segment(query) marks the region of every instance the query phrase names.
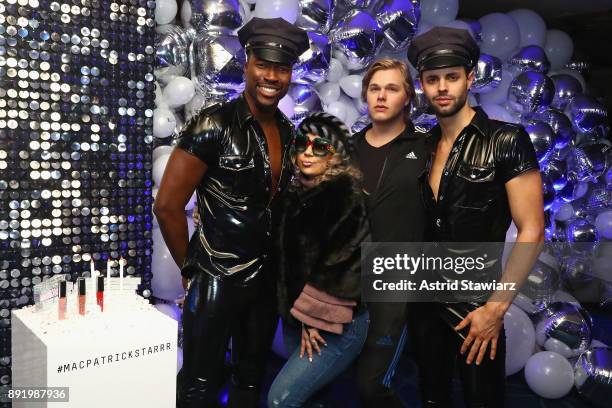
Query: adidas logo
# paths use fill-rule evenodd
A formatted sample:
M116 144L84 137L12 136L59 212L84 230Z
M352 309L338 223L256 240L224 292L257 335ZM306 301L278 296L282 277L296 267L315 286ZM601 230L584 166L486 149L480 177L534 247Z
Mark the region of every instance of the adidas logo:
M417 157L414 152L412 152L408 153L405 157L405 158L410 159L417 159Z

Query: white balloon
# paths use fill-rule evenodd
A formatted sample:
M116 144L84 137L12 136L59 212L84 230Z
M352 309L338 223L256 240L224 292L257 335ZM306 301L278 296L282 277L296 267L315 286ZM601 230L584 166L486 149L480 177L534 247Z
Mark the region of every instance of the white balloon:
M557 290L553 295L553 302L567 302L580 306L580 302L574 297L570 294L562 290Z
M447 23L455 19L457 15L459 6L458 0L422 0L420 4L422 20L437 26Z
M152 153L152 162L155 162L158 157L165 154L169 154L172 152L173 148L172 146L160 146L156 148L155 148Z
M206 101L205 97L197 92L192 99L185 105L185 119L188 121L192 117L198 113L201 109L205 107Z
M279 101L278 108L289 118L290 118L294 115L295 103L292 97L287 94Z
M173 109L186 104L195 96L195 88L191 79L181 76L177 76L170 81L163 90L163 99L167 102L169 107Z
M153 163L152 177L155 184L159 187L161 183L165 168L170 157L170 154L164 154L157 158Z
M336 101L331 103L326 107L325 111L328 113L333 115L337 117L342 121L344 122L346 119L347 111L345 106L342 102L338 101Z
M183 365L183 348L179 347L177 347L177 374L181 369Z
M151 287L153 296L164 300L173 301L183 295L185 291L182 285L182 279L179 268L174 261L165 243L159 227L154 227L152 231L153 249L151 265L151 269L153 276L151 280ZM190 237L195 229L193 219L188 217L187 219L189 235Z
M177 123L176 119L174 115L170 110L163 108L156 108L153 113L153 136L160 138L164 138L172 135L176 127Z
M182 4L180 14L182 25L186 28L187 28L191 27L191 23L192 13L191 5L189 0L184 0Z
M287 349L284 336L283 329L282 320L279 318L272 345L272 349L275 354L279 357L284 359L288 359L291 353Z
M552 337L547 339L544 343L544 350L550 351L558 353L564 357L569 358L574 356L574 352L566 344L559 340Z
M487 103L483 103L481 106L489 118L510 123L519 123L520 121L515 117L507 110L503 106L495 104Z
M332 82L338 82L342 77L346 75L346 71L345 71L341 61L335 58L331 58L329 65L329 73L328 71L327 81Z
M432 24L428 23L428 22L421 19L421 20L418 25L417 30L416 36L418 36L427 32L433 28L435 26Z
M155 103L156 107L161 108L167 108L168 106L167 102L164 100L163 96L163 92L162 88L159 83L155 82Z
M361 95L362 87L362 75L348 75L339 80L339 84L342 91L352 98L356 98Z
M298 0L257 0L254 12L252 13L254 17L265 18L275 18L280 17L293 24L296 20L300 9Z
M471 28L469 24L468 25L465 21L459 20L454 20L447 23L443 24L444 27L447 27L461 29L468 31L475 40L475 35Z
M194 209L197 202L197 196L195 192L194 192L189 200L186 205L185 209L186 211L190 211Z
M536 45L543 48L546 40L546 25L541 16L532 10L524 9L517 9L507 13L518 25L520 33L520 48L529 45Z
M535 333L533 325L526 313L514 304L511 304L504 317L504 325L506 337L506 355L505 370L506 376L514 374L521 370L534 352L535 342Z
M154 201L158 193L159 189L158 187L155 187L152 189L152 193L151 193ZM158 226L158 223L156 217L153 217L153 224L157 226Z
M328 105L333 102L337 101L341 93L339 84L334 82L327 82L322 84L322 85L318 87L318 94L320 99L323 104Z
M599 340L593 339L591 343L591 348L598 347L607 347L609 346Z
M566 33L560 30L553 29L547 31L545 44L544 46L544 50L550 63L551 70L557 70L563 68L570 60L573 54L574 45L570 36Z
M539 310L535 305L532 299L523 294L519 292L516 296L512 303L518 307L526 313L530 315L538 312Z
M158 25L170 24L176 15L178 8L176 0L157 0L155 8L155 20Z
M356 104L353 98L351 98L342 93L338 101L343 104L345 111L345 116L343 120L346 126L350 129L354 123L362 116L357 109Z
M574 383L574 373L571 365L566 358L556 352L546 351L542 351L529 358L525 367L525 378L528 385L533 392L544 398L555 399L565 396L571 389Z
M360 97L352 99L355 107L361 116L368 115L368 109L367 102L366 102Z
M554 216L555 220L563 222L569 221L570 219L574 217L574 211L573 207L571 203L562 203L556 211Z
M508 15L501 13L492 13L479 18L482 28L482 37L481 52L487 54L495 56L505 61L519 45L520 41L520 33L519 28L515 21Z
M181 312L177 305L173 303L159 303L153 306L162 313L176 321L180 321Z
M513 71L509 69L504 68L502 71L502 79L498 86L489 92L479 94L479 99L481 104L501 104L506 102L508 98L508 90L511 83L515 75Z

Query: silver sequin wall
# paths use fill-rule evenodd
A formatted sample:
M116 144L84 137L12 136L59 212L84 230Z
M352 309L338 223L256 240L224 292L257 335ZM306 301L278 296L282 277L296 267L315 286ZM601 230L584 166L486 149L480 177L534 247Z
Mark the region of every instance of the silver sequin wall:
M154 106L154 1L140 0L0 0L0 385L10 384L10 326L11 310L31 302L33 285L52 275L66 273L71 279L88 275L90 259L96 260L97 269L105 271L107 259L127 258L127 273L144 277L143 295L150 296L151 261L151 172L152 118Z

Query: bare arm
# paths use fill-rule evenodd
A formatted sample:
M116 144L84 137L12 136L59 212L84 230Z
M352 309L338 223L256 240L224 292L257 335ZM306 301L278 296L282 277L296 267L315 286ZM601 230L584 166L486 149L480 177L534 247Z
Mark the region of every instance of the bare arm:
M516 291L527 278L536 259L541 249L541 244L544 240L544 222L542 184L539 171L531 170L508 181L505 185L512 217L518 232L517 241L512 250L501 278L501 283L512 282L516 284ZM517 291L509 292L498 291L494 293L486 304L470 313L455 329L460 330L470 325L470 330L461 348L461 354L465 353L472 344L467 360L468 365L476 358L476 364L480 364L490 342L491 346L490 358L494 360L497 347L497 342L505 313L509 307Z
M195 156L180 148L174 148L166 167L158 193L155 200L153 211L157 218L166 244L176 264L181 268L186 256L189 239L187 221L184 208L207 170L207 165Z

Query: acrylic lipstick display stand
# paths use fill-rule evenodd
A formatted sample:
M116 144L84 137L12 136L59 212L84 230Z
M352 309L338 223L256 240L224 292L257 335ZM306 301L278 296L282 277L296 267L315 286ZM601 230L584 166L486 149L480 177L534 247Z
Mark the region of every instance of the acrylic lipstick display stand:
M69 402L37 402L13 401L13 407L59 407L90 408L129 407L166 408L175 407L175 398L177 363L177 322L157 310L133 291L129 282L119 284L121 290L116 290L115 282L107 281L104 296L104 309L100 307L93 279L88 279L86 295L74 284L64 300L47 302L44 307L30 306L12 312L12 361L13 387L68 387Z

